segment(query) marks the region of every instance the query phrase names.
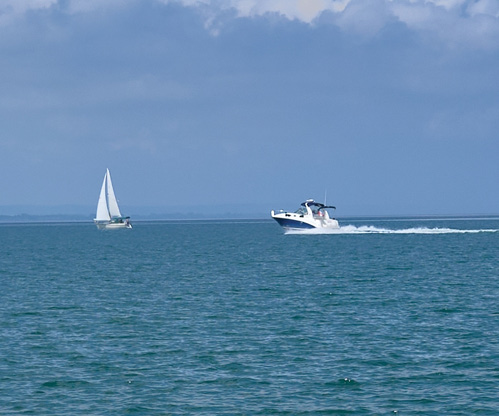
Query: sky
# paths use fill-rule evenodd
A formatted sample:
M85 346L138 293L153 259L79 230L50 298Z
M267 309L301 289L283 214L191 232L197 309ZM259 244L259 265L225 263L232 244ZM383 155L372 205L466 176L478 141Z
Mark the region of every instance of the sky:
M19 206L33 214L47 207L59 210L95 210L104 172L109 167L123 214L174 209L229 209L266 213L272 209L294 209L308 197L337 206L336 215L423 215L498 214L499 206L499 0L0 0L0 214Z

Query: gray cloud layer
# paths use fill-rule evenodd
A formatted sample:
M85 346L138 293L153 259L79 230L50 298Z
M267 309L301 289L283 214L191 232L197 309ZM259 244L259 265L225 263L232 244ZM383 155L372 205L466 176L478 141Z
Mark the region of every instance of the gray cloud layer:
M494 49L499 46L499 2L495 0L285 0L150 0L155 3L175 4L198 9L204 15L206 26L213 34L217 34L229 19L238 18L252 18L260 16L279 16L286 19L300 21L311 25L323 22L333 24L346 32L369 37L374 36L389 23L398 22L425 37L436 39L454 48L461 46L476 48ZM8 23L24 13L35 10L39 11L54 8L62 8L68 13L83 13L97 10L123 7L131 4L135 0L68 0L64 2L57 0L2 0L0 4L0 23Z

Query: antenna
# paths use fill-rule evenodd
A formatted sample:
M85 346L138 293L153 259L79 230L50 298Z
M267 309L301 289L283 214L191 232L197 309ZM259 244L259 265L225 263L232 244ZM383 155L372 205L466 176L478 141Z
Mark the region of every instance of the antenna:
M325 205L327 205L327 189L325 189L324 206Z

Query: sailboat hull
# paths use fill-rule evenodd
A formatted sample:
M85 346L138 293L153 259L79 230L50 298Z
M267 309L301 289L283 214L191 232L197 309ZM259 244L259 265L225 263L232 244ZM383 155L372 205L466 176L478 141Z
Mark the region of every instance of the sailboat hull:
M109 229L121 229L132 228L132 225L129 223L121 223L103 222L95 222L96 225L98 229L102 230Z

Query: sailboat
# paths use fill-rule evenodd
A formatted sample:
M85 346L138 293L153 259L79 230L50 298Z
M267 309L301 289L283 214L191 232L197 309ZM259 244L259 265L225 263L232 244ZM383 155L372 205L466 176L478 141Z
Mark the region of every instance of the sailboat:
M107 169L102 185L98 202L96 217L94 221L98 229L108 229L133 228L129 220L130 217L123 217L119 209L116 197L114 192L109 169Z

